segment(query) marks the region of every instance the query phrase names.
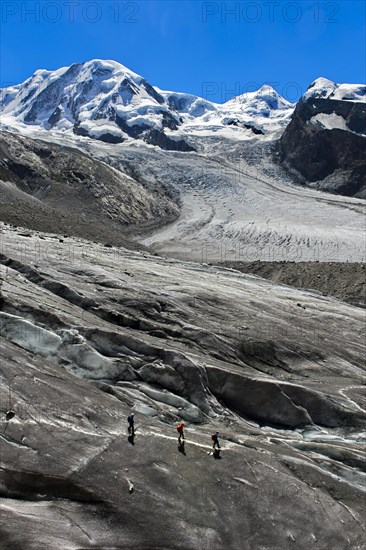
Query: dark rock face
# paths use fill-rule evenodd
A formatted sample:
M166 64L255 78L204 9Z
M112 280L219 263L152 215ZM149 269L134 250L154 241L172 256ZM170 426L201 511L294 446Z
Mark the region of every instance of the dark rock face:
M157 130L150 130L144 134L144 141L149 144L156 145L165 150L177 151L186 152L191 152L196 150L193 146L189 145L184 139L173 139L168 137L164 132Z
M51 128L53 126L58 123L61 117L61 110L58 106L49 118L48 121L48 122Z
M124 118L117 115L116 115L115 112L111 113L111 119L116 121L117 126L124 132L129 136L133 138L138 138L148 127L147 125L141 124L128 125Z
M122 138L107 132L100 135L99 138L102 141L106 143L113 143L111 144L121 143L126 140Z
M163 97L156 91L145 79L144 81L143 79L142 84L149 95L151 95L158 103L163 104L165 103L165 101Z
M264 132L260 129L252 125L247 124L246 126L244 123L244 127L248 128L246 129L251 129L254 134L259 135L264 135Z
M139 138L142 136L145 141L147 141L146 136L162 134L166 139L153 139L154 143L151 144L157 145L164 149L167 149L166 144L174 141L177 143L184 142L184 140L174 140L169 138L160 130L153 130L146 124L141 123L139 124L129 125L124 118L113 112L110 113L110 119L115 121L119 128L130 137L135 138ZM177 130L180 121L175 117L165 111L161 111L162 119L162 127L171 129L172 130ZM173 142L171 146L171 150L178 150L195 151L195 148L185 149L177 149Z
M364 437L366 414L364 406L364 338L362 310L330 298L324 298L220 268L170 260L75 239L61 241L50 234L21 233L2 225L0 267L0 381L1 465L0 474L1 546L6 550L44 550L62 548L205 550L333 548L363 548L365 508L364 489L365 474ZM175 422L186 421L185 447L178 447ZM135 408L135 439L127 434L127 415ZM218 429L222 452L212 452L211 432Z
M174 130L178 129L180 121L179 118L177 118L170 113L166 111L162 111L161 113L162 117L162 122L163 128L169 128L170 130Z
M366 137L359 134L366 131L366 108L362 103L329 99L310 98L306 101L300 101L296 108L291 121L279 141L280 160L288 167L294 169L299 173L309 182L317 182L315 187L329 192L364 198L366 197ZM336 128L326 129L316 123L314 118L319 114L329 116L337 116L342 118L350 131Z
M253 125L244 123L237 119L230 119L224 122L229 126L239 126L248 129L252 130L253 133L257 135L264 135L264 132L260 129Z

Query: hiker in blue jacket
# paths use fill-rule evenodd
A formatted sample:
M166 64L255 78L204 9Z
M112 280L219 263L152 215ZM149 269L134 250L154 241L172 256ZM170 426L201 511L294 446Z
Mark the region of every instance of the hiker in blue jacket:
M219 450L221 448L219 442L219 438L218 440L219 431L218 433L217 431L212 434L211 438L213 442L213 449L216 449L216 445Z

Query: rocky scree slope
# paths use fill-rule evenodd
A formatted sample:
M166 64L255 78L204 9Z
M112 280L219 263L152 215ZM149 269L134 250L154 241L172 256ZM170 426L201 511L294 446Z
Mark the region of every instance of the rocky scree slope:
M151 185L147 182L141 183L117 168L113 167L78 149L45 142L3 132L0 138L0 187L1 195L0 214L3 221L35 229L76 235L100 241L126 244L125 232L129 228L149 224L153 225L174 220L179 215L178 195L170 186L157 182Z
M245 262L236 261L232 262L223 262L223 266L261 277L272 280L274 282L293 286L299 288L308 289L312 289L326 295L330 295L353 305L366 308L366 263L338 262L263 262L259 261L253 262Z
M231 270L170 260L71 238L60 242L54 235L29 232L28 237L2 224L0 267L1 297L0 309L1 387L1 506L4 519L1 531L3 548L163 548L176 549L299 548L362 548L364 537L365 500L364 490L365 472L364 442L366 421L364 393L364 358L363 311L333 299L282 286ZM187 439L184 452L177 447L174 423L181 419L187 422ZM126 416L133 407L136 412L137 437L127 441ZM222 456L211 453L210 433L215 428L221 432Z

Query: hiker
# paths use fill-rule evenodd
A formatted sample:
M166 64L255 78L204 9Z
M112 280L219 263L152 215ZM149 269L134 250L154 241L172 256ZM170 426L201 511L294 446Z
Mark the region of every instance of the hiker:
M128 417L128 433L134 436L135 432L134 427L134 413L131 413Z
M219 442L219 438L218 440L219 431L218 433L217 431L212 434L211 438L213 442L213 449L216 449L216 445L219 450L221 448Z
M184 441L184 421L177 426L178 435L179 433L178 439L178 443L181 444L182 438Z

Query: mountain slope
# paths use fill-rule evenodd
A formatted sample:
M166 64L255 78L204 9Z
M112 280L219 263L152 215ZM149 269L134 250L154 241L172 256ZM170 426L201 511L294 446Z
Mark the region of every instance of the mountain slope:
M366 98L365 94L366 86L337 85L324 79L320 79L312 84L297 105L290 123L285 130L279 142L280 159L287 166L299 172L311 186L329 192L362 198L366 198Z
M76 148L62 146L3 132L0 139L0 189L1 195L0 214L3 221L35 229L76 235L104 242L125 243L125 235L127 227L164 223L174 220L179 214L178 195L170 187L157 182L150 186L148 182L143 184L119 169L111 166Z

